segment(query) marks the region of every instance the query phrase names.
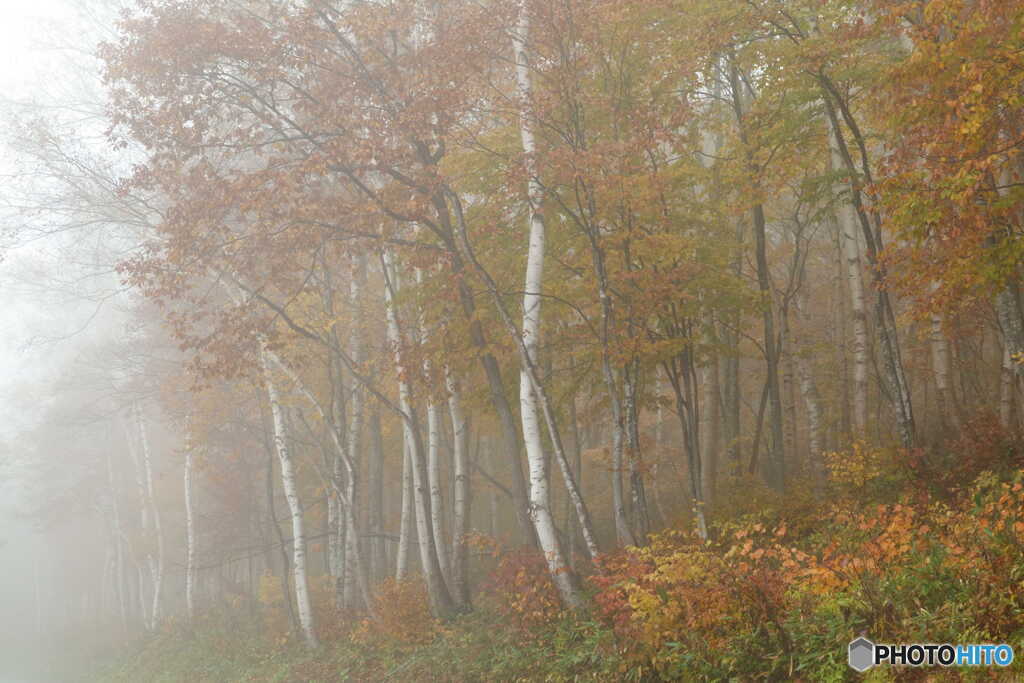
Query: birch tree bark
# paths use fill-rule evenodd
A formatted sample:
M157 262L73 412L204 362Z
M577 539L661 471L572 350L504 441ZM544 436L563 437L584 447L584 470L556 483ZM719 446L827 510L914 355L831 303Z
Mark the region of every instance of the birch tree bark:
M956 399L950 379L950 350L948 340L946 336L944 316L939 313L933 313L930 317L930 334L929 343L931 348L932 366L936 387L938 412L944 430L951 429L955 432L959 430L959 416L956 404Z
M134 444L134 438L129 421L125 419L122 423L125 432L127 448L132 462L135 476L138 498L140 525L140 534L144 542L148 539L149 531L149 506L142 466L139 455ZM145 584L143 573L141 554L137 547L133 552L133 560L137 570L137 591L138 611L140 619L147 630L151 628L147 604ZM147 545L145 562L147 568L153 564L151 551Z
M1008 350L1011 362L1010 368L1017 376L1024 376L1024 303L1020 292L1019 269L1015 267L1008 275L1005 284L996 296L995 307L1005 346ZM997 192L1000 197L1005 197L1014 185L1014 180L1009 162L1005 162L1000 170Z
M186 524L186 541L187 545L186 558L186 613L190 622L194 619L195 613L194 587L195 579L195 557L196 553L194 512L193 503L193 452L191 448L186 451L184 473L184 493Z
M445 365L445 375L449 413L452 424L453 475L454 481L451 564L451 585L454 600L461 606L468 606L470 600L468 578L468 548L466 544L466 537L469 531L471 495L469 464L469 424L463 409L461 389L450 367Z
M909 383L903 363L892 301L887 290L886 268L880 257L883 246L880 217L877 212L870 213L864 202L862 181L840 127L839 114L848 128L860 157L863 182L872 183L866 142L854 116L832 82L823 74L818 75L826 94L825 103L833 140L848 179L849 201L855 212L865 243L868 263L871 267L872 282L875 292L874 318L882 363L880 375L892 400L899 435L903 448L912 448L916 441L916 427Z
M368 488L367 498L368 504L367 524L370 532L370 551L369 574L377 582L385 576L387 561L384 533L384 472L383 463L384 453L380 414L378 408L374 407L370 409L369 424L370 443L369 447Z
M306 564L306 540L302 505L295 477L294 466L288 444L287 427L276 384L272 376L265 342L261 341L261 360L273 424L273 438L281 469L282 484L292 519L293 545L293 571L297 612L305 644L310 648L319 647L309 589Z
M528 177L529 243L523 300L522 340L525 347L526 362L536 367L540 328L545 240L545 227L542 213L544 193L538 177L535 137L531 112L532 86L528 50L530 27L527 0L519 0L517 23L512 32L512 45L515 62L516 84L520 110L520 134L524 156L524 165ZM537 401L529 368L524 364L520 373L520 401L523 435L529 467L530 512L541 548L545 554L549 571L563 601L572 609L582 609L585 603L577 577L567 562L556 531L550 505L548 460L544 452Z
M837 204L836 215L843 257L845 263L850 301L852 336L852 429L856 435L866 434L867 427L868 379L868 340L866 308L856 212L852 204L848 199L840 199ZM831 161L833 172L846 168L838 148L836 128L830 120L829 131ZM834 194L840 198L844 191L841 184L837 183Z
M115 576L119 615L122 629L127 629L127 619L125 561L124 553L125 537L121 516L119 499L114 472L112 452L108 449L106 453L106 460L108 483L111 499L111 505L113 528L115 539Z
M427 467L432 531L434 536L441 573L449 587L451 587L451 575L444 530L444 511L440 464L441 435L440 414L436 399L433 394L433 367L430 359L424 356L423 371L427 386L426 396L428 441L427 446ZM425 344L429 338L429 332L422 309L419 314L418 326L421 344ZM414 273L418 285L423 283L423 274L421 269L417 268Z
M824 412L820 392L815 378L808 351L811 341L806 331L808 327L809 303L808 286L805 281L799 290L795 303L795 359L801 394L806 407L808 422L808 455L811 474L816 493L819 497L824 494L825 472L822 456L825 447L823 418Z
M722 398L719 374L719 360L716 352L712 352L713 354L701 368L701 384L704 389L704 402L705 409L702 413L703 420L701 444L703 448L701 469L704 506L708 510L714 503L718 470L718 460L721 444L721 408Z
M152 458L146 423L139 402L136 401L133 406L140 439L140 447L144 471L146 500L151 512L153 523L153 530L157 545L157 556L154 561L153 555L148 556L153 584L153 592L152 605L150 612L150 630L154 630L158 627L161 617L162 586L164 573L164 543L159 506L155 503L152 469Z
M385 298L389 337L394 349L394 364L399 386L399 403L403 416L403 429L409 449L412 475L413 501L421 564L433 613L436 618L446 618L454 612L455 607L442 572L433 528L427 466L424 460L421 438L416 425L416 412L412 402L412 393L406 375L401 343L402 337L395 300L397 287L392 257L389 250L383 250L381 257L385 281Z
M365 391L361 382L353 380L351 389L347 445L350 470L346 478L347 504L343 511L345 528L356 532L346 533L346 562L342 579L341 604L346 607L353 607L358 576L364 579L365 566L355 567L356 558L360 557L357 513L360 488L358 479L362 457ZM361 251L352 256L349 298L349 307L352 317L349 338L350 353L354 363L359 366L366 360L361 322L363 318L363 292L366 280L366 255Z
M409 548L413 522L412 521L413 514L412 467L409 444L403 434L403 445L402 494L399 538L396 557L396 566L395 579L400 582L405 580L408 575Z

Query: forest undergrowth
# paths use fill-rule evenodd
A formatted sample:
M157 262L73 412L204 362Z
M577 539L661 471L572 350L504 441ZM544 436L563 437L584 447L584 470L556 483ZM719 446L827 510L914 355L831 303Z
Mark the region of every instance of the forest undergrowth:
M913 451L871 448L859 443L827 457L828 489L816 498L798 481L784 499L749 481L735 480L716 513L712 540L701 542L683 519L654 535L644 548L631 547L603 556L599 566L585 569L590 608L585 614L563 611L541 556L528 550L501 550L487 537L474 537L478 569L487 573L470 611L444 623L431 618L421 583L388 581L377 587L377 619L354 613L320 613L322 647L310 652L291 631L279 590L268 579L256 604L230 606L198 616L193 623L169 622L161 632L129 647L97 676L108 681L352 681L803 680L991 680L1022 675L1018 661L1009 670L878 667L862 678L847 667L846 645L860 634L881 642L1020 643L1024 623L1024 441L1001 430L994 418L982 416L967 424L960 437L942 445ZM328 594L325 582L314 588Z

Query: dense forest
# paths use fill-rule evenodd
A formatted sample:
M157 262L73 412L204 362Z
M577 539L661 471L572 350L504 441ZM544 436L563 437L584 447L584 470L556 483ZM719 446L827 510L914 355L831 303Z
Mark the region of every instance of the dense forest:
M35 404L32 420L6 439L0 457L18 462L48 562L35 569L35 636L52 648L84 651L74 676L111 680L853 680L846 645L859 636L886 643L1021 643L1024 621L1024 2L1014 0L140 0L97 14L102 34L83 50L97 77L89 102L15 107L8 119L9 152L23 170L18 199L5 202L7 256L40 239L62 239L70 272L104 271L116 282L117 324L87 328L53 380L21 396ZM879 665L872 680L1020 676L1018 663L1005 670Z

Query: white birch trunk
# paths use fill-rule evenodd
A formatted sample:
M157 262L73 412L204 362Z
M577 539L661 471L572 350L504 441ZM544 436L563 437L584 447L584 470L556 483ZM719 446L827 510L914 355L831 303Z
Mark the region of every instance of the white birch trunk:
M389 338L394 346L394 362L399 388L399 404L403 415L403 432L409 448L412 477L413 501L421 562L433 613L436 618L446 617L454 608L441 569L431 521L431 505L429 495L427 469L413 417L415 413L410 386L405 377L401 346L402 337L394 297L394 271L391 253L385 249L382 256L386 282L385 290L388 332Z
M428 437L427 452L427 470L430 499L431 524L442 574L447 584L451 586L451 575L444 531L444 514L441 475L440 470L440 418L439 409L433 391L432 363L426 356L423 361L423 371L428 387L426 396ZM425 317L421 309L418 324L421 344L425 344L430 336ZM418 284L422 284L423 280L422 270L417 267L415 275Z
M184 490L186 521L186 539L187 543L186 564L186 606L188 620L193 621L195 614L195 607L194 594L196 545L195 540L195 520L193 504L193 453L190 448L185 455L184 480Z
M700 368L701 384L703 391L703 404L705 408L701 413L701 436L700 441L702 448L701 482L705 512L713 506L716 490L718 455L720 447L720 423L721 425L719 370L717 357L712 357Z
M804 330L806 329L806 316L809 308L806 282L797 297L795 309L796 317L796 333L794 340L797 348L793 349L801 393L807 411L808 421L808 438L809 462L816 494L820 496L824 493L825 473L822 455L824 448L824 430L823 419L824 413L820 393L813 372L810 360L804 351L808 343Z
M950 355L949 344L944 331L944 317L938 313L933 313L930 319L931 328L930 341L932 360L932 367L936 385L938 409L943 428L951 427L954 431L959 429L958 413L950 379Z
M450 368L445 365L445 377L448 396L448 405L453 431L453 473L454 481L451 580L454 599L462 606L469 603L468 570L468 549L466 545L466 535L469 530L469 522L471 497L469 462L469 426L462 405L461 390Z
M359 381L353 381L351 397L350 420L348 427L348 450L352 469L347 479L347 492L348 504L344 509L345 523L351 532L346 535L347 540L346 561L343 580L342 601L345 606L353 607L358 576L366 567L355 568L355 558L362 555L357 545L359 541L356 519L359 487L357 479L363 446L364 397L366 392ZM361 365L365 359L361 322L363 286L366 279L366 256L362 252L352 257L349 299L349 306L355 317L350 327L349 342L350 354L356 365Z
M121 422L125 433L127 447L133 466L135 476L138 499L140 523L140 532L143 542L147 539L149 526L148 505L142 467L134 443L134 438L129 420L125 419ZM138 603L138 611L140 620L146 630L150 628L145 590L145 583L143 579L138 547L133 549L132 556L138 575L136 599ZM146 554L146 562L149 566L151 553L147 547Z
M848 279L852 318L853 385L852 390L852 427L856 436L862 436L866 433L867 423L868 359L868 336L865 298L858 232L858 218L854 207L849 199L843 198L838 203L836 214ZM830 120L830 148L833 172L845 168L838 146L836 131ZM842 191L842 185L836 182L835 191L837 195Z
M293 541L293 568L297 611L305 643L312 649L319 645L316 633L308 583L306 563L306 543L302 505L295 477L294 466L289 449L284 411L279 398L277 387L271 374L265 342L261 341L261 360L272 416L275 448L280 460L283 489L288 503L292 521Z
M114 473L113 462L111 450L107 449L106 454L106 461L108 481L112 504L112 511L115 541L115 576L119 615L123 629L127 627L127 608L125 594L126 590L124 564L125 564L124 551L125 536L122 524L119 500Z
M512 33L518 98L520 102L520 129L525 168L528 177L529 229L529 246L524 289L522 335L528 361L536 363L540 330L545 232L543 217L543 190L539 182L536 160L536 146L530 108L532 85L527 49L529 34L529 19L525 0L520 0L517 25ZM548 462L543 450L537 398L532 385L529 367L524 364L520 373L520 393L521 419L529 469L531 515L541 548L545 554L549 570L564 602L573 609L581 609L585 603L582 593L560 545L550 507Z
M158 627L161 617L162 586L164 571L164 544L160 514L155 500L152 470L152 459L146 423L142 413L141 407L137 401L134 405L135 414L140 437L141 456L144 467L146 499L150 508L157 545L157 556L155 560L150 553L149 558L150 568L153 584L152 607L150 613L150 630L154 630Z
M412 493L412 467L410 449L403 435L402 495L399 539L397 550L395 579L400 582L405 580L408 575L408 563L413 511Z

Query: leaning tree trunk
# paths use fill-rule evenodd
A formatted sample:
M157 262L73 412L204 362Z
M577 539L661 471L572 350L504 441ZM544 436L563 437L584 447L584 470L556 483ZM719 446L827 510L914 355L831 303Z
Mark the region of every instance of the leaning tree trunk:
M779 356L771 291L772 287L767 256L767 229L764 205L759 201L750 208L755 240L755 258L763 326L763 345L766 364L767 385L770 415L771 439L768 450L768 461L766 469L766 483L777 492L785 491L785 460L783 426L784 420L779 377ZM740 75L735 65L730 65L730 82L733 108L739 135L743 144L747 145L746 115ZM754 168L751 152L747 151L747 158L756 191L758 169Z
M389 339L394 349L394 363L399 389L399 403L402 414L404 431L410 454L414 509L421 563L432 611L436 618L447 618L456 610L443 575L438 555L438 549L433 532L431 503L429 498L427 465L424 460L422 444L417 424L411 389L407 380L401 342L402 338L397 312L395 279L391 253L385 249L381 255L385 281L385 294Z
M520 110L520 133L528 182L529 244L524 288L522 337L526 355L520 374L520 399L522 428L529 468L531 516L541 548L545 555L549 571L563 601L572 609L583 609L585 601L578 579L567 562L557 534L550 506L548 459L544 452L537 398L533 385L529 364L536 366L540 329L545 238L545 227L543 217L543 190L539 181L536 158L536 148L531 110L532 86L527 47L530 33L527 0L520 0L517 23L512 33L517 88Z
M834 86L822 76L828 94L825 102L833 139L848 177L849 200L855 210L865 240L868 263L871 267L872 283L876 293L874 311L877 335L881 353L882 367L881 375L893 403L900 439L904 448L912 448L916 442L916 428L909 383L902 359L893 305L887 288L885 263L881 260L882 242L881 223L877 213L871 216L863 200L863 187L849 149L843 137L836 109L837 105L852 135L860 154L865 182L871 182L866 143L855 119L844 101L836 94Z
M272 377L265 344L261 342L261 361L273 420L274 442L281 467L282 484L292 519L293 543L293 568L296 603L300 625L306 645L311 648L316 648L319 644L315 629L315 624L308 584L306 564L306 543L302 505L295 476L294 466L289 449L284 411L278 393L277 386Z
M682 353L663 362L662 366L673 390L675 401L675 411L679 420L688 467L688 475L689 495L699 537L706 540L708 535L702 486L700 441L699 426L699 403L692 350L686 348Z

